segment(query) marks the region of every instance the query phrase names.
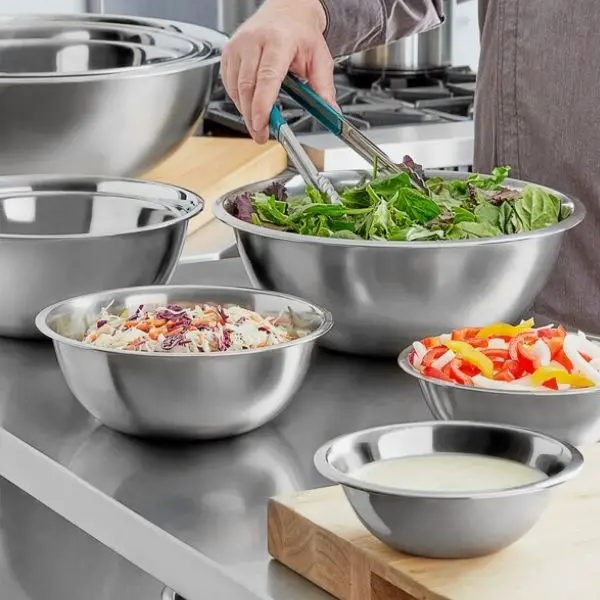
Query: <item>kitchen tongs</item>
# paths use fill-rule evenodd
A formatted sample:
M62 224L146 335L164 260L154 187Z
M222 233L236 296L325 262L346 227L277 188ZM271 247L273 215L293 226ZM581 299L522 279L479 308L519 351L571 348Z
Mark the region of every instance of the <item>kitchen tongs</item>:
M378 169L390 173L397 173L403 171L402 167L397 165L379 148L364 135L360 130L355 127L339 112L332 107L306 84L289 72L282 84L282 88L286 93L315 118L329 131L338 137L371 165L377 164Z
M274 104L270 116L270 128L276 138L286 151L290 159L306 183L312 186L322 194L329 199L332 204L342 204L341 200L332 183L322 174L318 170L307 154L284 118L278 107Z

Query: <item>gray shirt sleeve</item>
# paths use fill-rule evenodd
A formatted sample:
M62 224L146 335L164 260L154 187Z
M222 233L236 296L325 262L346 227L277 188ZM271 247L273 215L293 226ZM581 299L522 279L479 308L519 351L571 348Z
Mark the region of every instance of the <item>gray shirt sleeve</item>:
M329 48L334 56L350 54L367 48L385 44L403 37L422 32L440 25L444 20L442 0L320 0L327 15L327 26L325 35Z

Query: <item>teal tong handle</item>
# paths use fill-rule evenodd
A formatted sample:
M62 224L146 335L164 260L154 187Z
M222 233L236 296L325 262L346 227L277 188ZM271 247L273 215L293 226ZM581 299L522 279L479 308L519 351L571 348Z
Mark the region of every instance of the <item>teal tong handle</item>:
M333 108L307 85L289 72L282 84L282 89L332 133L338 137L342 135L344 119L343 115Z
M273 134L277 140L280 140L280 131L283 126L287 124L279 108L275 104L272 108L270 115L270 128Z

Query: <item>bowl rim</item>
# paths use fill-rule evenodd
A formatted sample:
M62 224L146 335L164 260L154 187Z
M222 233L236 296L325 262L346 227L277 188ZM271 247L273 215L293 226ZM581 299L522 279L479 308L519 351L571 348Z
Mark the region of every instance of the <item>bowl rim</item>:
M544 433L523 427L482 421L449 420L447 421L421 421L379 426L341 435L325 443L315 452L313 462L318 472L327 479L342 486L365 492L389 496L434 499L486 499L511 497L546 490L566 482L576 476L584 465L584 456L574 445ZM541 438L563 447L570 453L571 460L560 473L530 484L491 491L455 492L441 492L406 490L402 488L371 484L340 471L331 465L328 459L328 455L333 446L357 436L375 432L390 432L400 429L431 427L439 428L460 426L475 429L491 429L509 431L524 434L530 437Z
M0 177L0 203L13 196L34 196L38 193L45 194L53 192L59 194L63 192L70 193L86 193L87 190L79 190L75 189L65 190L58 189L28 190L10 189L10 185L25 185L29 182L38 183L67 182L73 184L79 182L120 182L136 184L148 188L176 190L194 203L190 210L172 219L144 227L108 233L78 233L54 235L50 234L17 234L0 232L0 241L6 240L23 241L53 241L88 240L110 238L139 234L169 228L180 223L185 222L202 212L205 207L205 201L200 195L188 189L178 186L159 182L123 177L98 176L88 175L83 176L71 175L57 175L32 174L28 175L13 175ZM146 198L139 195L102 191L90 192L91 195L126 198L130 200L139 200L167 208L171 207L161 204L160 200Z
M81 349L96 352L142 358L163 360L167 359L186 358L190 360L201 358L206 359L224 357L245 356L270 352L315 341L330 331L334 324L333 315L325 308L293 295L251 288L235 286L191 285L155 285L120 288L73 297L53 304L40 311L36 317L35 324L38 330L55 343L64 344ZM108 297L112 294L122 294L135 293L141 295L145 294L174 292L178 290L197 291L200 296L205 292L240 292L275 297L305 304L308 311L316 313L321 319L320 325L307 336L286 342L265 347L245 350L211 352L207 353L180 353L176 352L160 353L153 353L97 347L62 335L54 331L47 323L47 319L52 312L61 307L82 301L86 301L96 297Z
M119 69L106 69L87 72L58 74L48 73L33 73L0 75L0 83L11 84L29 84L34 85L73 82L78 83L91 82L99 80L155 76L183 72L193 69L207 67L220 63L224 46L229 41L229 36L215 29L189 23L151 17L130 17L126 15L86 13L51 13L46 15L39 13L17 15L0 15L0 28L8 27L13 23L25 25L39 23L48 25L57 21L76 23L81 22L93 25L136 28L168 34L176 38L186 39L197 46L208 46L212 51L207 55L194 53L160 63L127 67Z
M600 393L600 386L595 386L587 388L573 388L566 390L510 390L486 388L472 386L456 383L447 382L425 376L412 366L408 360L408 355L413 349L412 344L407 347L398 355L397 362L400 368L407 374L414 377L424 383L435 385L440 387L453 388L463 391L468 391L478 393L494 394L496 395L501 394L509 396L526 396L546 398L559 398L563 396L581 395L586 394ZM588 339L594 340L594 336L588 336Z
M580 224L586 216L586 208L580 200L549 187L535 184L539 187L573 204L574 208L573 213L563 220L549 227L528 232L479 239L428 241L393 241L361 240L320 237L276 230L248 223L234 216L225 208L225 204L236 196L246 192L259 191L274 183L286 183L298 175L294 173L266 180L232 190L216 200L213 207L213 213L215 217L235 230L236 234L240 231L259 236L287 242L304 243L347 248L418 249L463 248L502 244L546 237L565 232ZM370 171L365 169L356 169L351 171L322 171L323 176L350 174L370 175ZM449 171L425 169L427 177L443 176L447 178ZM528 182L507 177L505 184L509 187L513 185L526 186ZM451 172L458 179L478 173Z

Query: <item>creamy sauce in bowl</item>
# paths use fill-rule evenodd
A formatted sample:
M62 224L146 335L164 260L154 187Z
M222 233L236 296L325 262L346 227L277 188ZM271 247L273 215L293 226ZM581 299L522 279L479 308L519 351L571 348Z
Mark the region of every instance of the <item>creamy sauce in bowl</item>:
M538 469L507 459L473 454L453 453L438 453L438 454L410 456L380 460L364 465L351 473L352 477L366 483L404 490L422 492L488 492L508 489L532 484L547 479L547 475Z

